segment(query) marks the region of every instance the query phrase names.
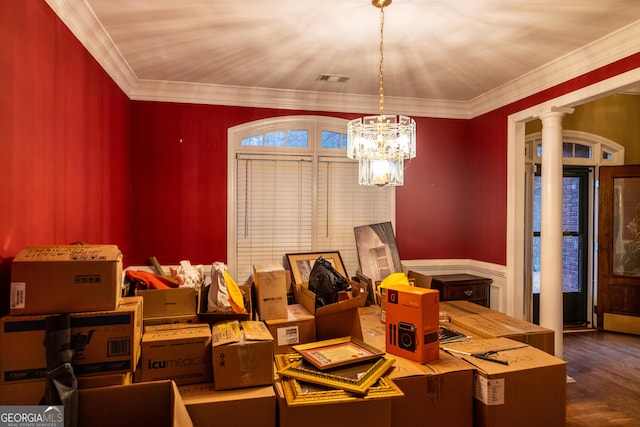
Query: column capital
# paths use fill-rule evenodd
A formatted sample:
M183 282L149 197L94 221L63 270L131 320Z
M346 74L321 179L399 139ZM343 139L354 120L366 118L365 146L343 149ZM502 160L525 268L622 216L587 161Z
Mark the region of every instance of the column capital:
M549 109L541 112L535 117L541 120L551 117L559 117L561 118L574 112L574 108L566 107L552 107Z

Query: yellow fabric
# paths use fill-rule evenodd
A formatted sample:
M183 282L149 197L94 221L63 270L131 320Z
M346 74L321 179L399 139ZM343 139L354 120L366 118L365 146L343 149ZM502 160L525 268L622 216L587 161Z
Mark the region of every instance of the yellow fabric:
M243 292L231 277L226 270L223 273L227 290L229 297L229 303L235 313L243 314L247 313L247 312L244 306Z

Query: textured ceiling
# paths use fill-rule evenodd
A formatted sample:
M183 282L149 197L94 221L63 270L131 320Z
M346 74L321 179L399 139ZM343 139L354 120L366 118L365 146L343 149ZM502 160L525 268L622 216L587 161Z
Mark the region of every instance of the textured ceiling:
M283 0L272 2L259 0L84 0L99 22L96 31L107 31L107 38L137 81L194 83L229 87L257 88L376 96L378 92L379 40L380 11L367 0L339 0L335 1ZM396 97L468 102L557 61L576 51L582 51L579 62L589 61L589 57L604 53L589 47L640 20L640 0L395 0L385 10L384 49L384 90L387 97ZM321 73L348 77L344 83L316 80ZM51 3L77 3L83 0L47 0Z

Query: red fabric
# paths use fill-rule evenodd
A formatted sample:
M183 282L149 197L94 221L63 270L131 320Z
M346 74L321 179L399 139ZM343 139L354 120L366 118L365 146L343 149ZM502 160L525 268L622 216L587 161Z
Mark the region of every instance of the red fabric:
M178 284L162 276L152 273L140 270L126 270L126 278L134 285L136 289L144 290L149 289L159 289L178 288Z

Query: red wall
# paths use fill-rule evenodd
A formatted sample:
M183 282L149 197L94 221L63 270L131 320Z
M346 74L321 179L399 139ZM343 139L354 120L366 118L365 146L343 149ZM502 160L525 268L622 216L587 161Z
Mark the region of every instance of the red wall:
M197 264L226 259L226 142L228 128L248 121L290 114L324 114L353 119L357 114L336 114L219 106L129 101L43 1L0 1L0 13L0 149L0 201L0 258L8 259L25 245L63 243L77 241L114 243L122 247L126 265L142 264L147 257L156 256L162 263L173 263L186 258ZM397 188L397 238L402 259L467 258L500 264L506 261L506 129L507 115L603 79L640 66L640 55L636 55L471 120L418 118L418 156L407 163L405 186Z
M467 245L467 228L474 219L469 217L466 202L468 195L468 181L473 178L468 174L468 120L415 118L416 122L418 140L415 158L405 162L405 184L396 190L396 237L401 259L463 259L469 257Z
M6 286L7 266L13 256L24 246L42 244L68 244L76 241L117 244L126 256L131 247L130 214L130 101L43 1L0 1L0 213L0 257L3 261L2 284Z
M176 263L183 259L205 264L215 261L227 261L226 246L227 128L263 118L295 114L321 114L354 119L356 114L336 114L222 106L144 102L133 102L133 228L133 250L129 260L139 264L154 255L163 263ZM460 258L466 255L465 235L459 232L459 218L463 212L466 175L458 163L466 158L465 150L467 121L418 118L418 156L409 163L404 187L397 189L398 217L396 233L402 257ZM429 180L429 185L424 185L424 179Z

